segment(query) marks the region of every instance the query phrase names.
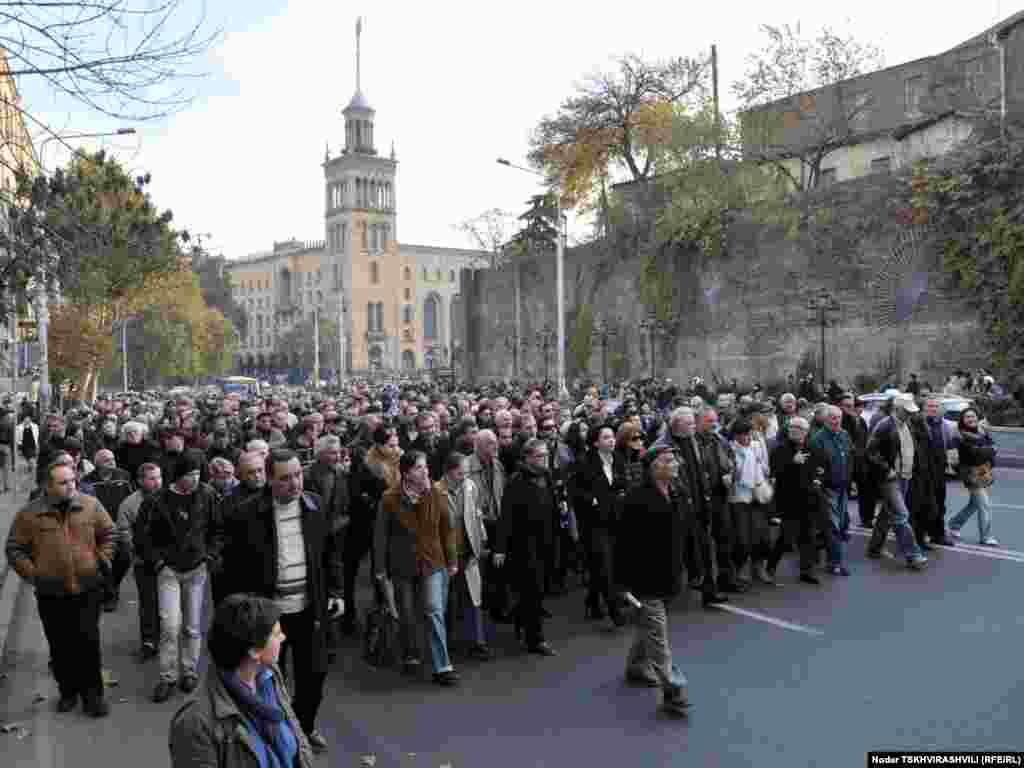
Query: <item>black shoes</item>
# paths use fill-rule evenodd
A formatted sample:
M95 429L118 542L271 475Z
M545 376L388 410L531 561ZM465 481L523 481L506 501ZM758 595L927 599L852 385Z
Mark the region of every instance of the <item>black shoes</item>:
M139 660L143 662L150 660L158 656L158 651L156 645L150 642L143 642L139 652Z
M183 677L179 684L180 689L186 694L192 693L198 687L198 678L193 675L188 675Z
M557 653L545 640L532 645L527 648L528 653L538 655L552 657L557 655Z
M585 620L600 620L604 618L605 614L603 608L601 607L599 599L588 599L585 604Z
M433 674L433 681L437 684L443 687L451 687L456 686L459 682L459 675L453 670L446 671Z
M720 581L718 587L719 591L732 594L741 594L747 592L747 586L733 580L728 580L726 581Z
M174 682L162 680L155 687L152 698L155 703L162 703L168 700L173 693L176 686Z
M102 693L86 694L83 698L83 712L91 717L97 718L106 717L110 712L110 708L109 704Z
M472 659L478 661L489 661L493 659L494 655L490 648L484 644L478 644L473 646L469 649L468 656Z
M729 599L726 595L718 593L705 593L702 598L703 606L706 608L713 607L722 604L728 603Z
M312 751L316 754L321 754L327 750L328 744L326 740L318 730L314 729L306 734L307 739L311 747Z
M800 581L807 584L816 585L820 585L820 581L817 577L810 573L806 572L800 574Z
M79 694L72 694L67 696L62 696L59 700L56 707L56 711L60 713L67 713L72 711L77 707L79 699Z

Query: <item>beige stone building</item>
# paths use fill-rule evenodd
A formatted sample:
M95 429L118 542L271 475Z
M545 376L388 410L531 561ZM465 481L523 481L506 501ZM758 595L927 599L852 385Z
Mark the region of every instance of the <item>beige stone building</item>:
M339 342L347 372L378 370L406 371L446 367L459 355L458 324L451 322L458 312L459 271L486 266L486 254L480 251L404 244L398 240L397 161L393 144L387 157L378 153L374 127L375 112L361 89L359 66L359 30L357 26L357 90L344 110L344 145L333 158L328 147L323 163L325 239L303 243L293 239L274 244L274 249L227 262L236 298L247 309L248 331L239 348L240 368L280 367L289 361L289 351L278 349L278 341L295 323L311 319L315 310L337 322L341 330Z

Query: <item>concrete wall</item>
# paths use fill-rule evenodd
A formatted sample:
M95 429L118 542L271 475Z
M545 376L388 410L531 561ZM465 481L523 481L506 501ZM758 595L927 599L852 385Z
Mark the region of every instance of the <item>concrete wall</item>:
M809 323L807 301L812 292L825 287L841 302L836 325L826 332L827 375L850 384L857 373L873 373L895 365L903 377L912 370L935 382L943 380L951 367L983 364L986 359L974 318L962 295L948 286L926 229L909 225L906 178L897 174L871 176L824 189L809 200L799 226L759 223L744 214L730 224L726 256L706 264L699 255L667 251L658 267L674 288L674 306L681 319L677 334L655 344L657 374L679 381L693 375L766 382L794 372L802 356L819 354L820 330ZM520 363L521 377L543 377L543 358L533 343L535 332L546 324L555 327L555 263L551 256L529 260L494 271L462 272L461 280L465 306L468 374L478 380L511 377L514 357L505 344L515 331L515 268L521 269L521 335L531 343ZM620 330L608 353L624 357L623 376L640 377L650 374L650 341L638 325L648 313L639 296L639 275L646 224L642 215L638 226L617 234L615 243L569 250L566 259L567 338L571 336L575 314L581 304L590 303L596 319L607 318ZM595 344L589 367L591 376L601 372L601 349ZM655 199L649 190L638 190L640 198Z

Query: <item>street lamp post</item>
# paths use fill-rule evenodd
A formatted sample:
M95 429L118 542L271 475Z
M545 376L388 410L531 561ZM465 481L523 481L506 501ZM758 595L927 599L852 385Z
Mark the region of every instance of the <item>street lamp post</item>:
M120 128L114 131L91 133L65 134L67 135L54 134L46 138L39 144L38 150L40 153L47 143L54 140L58 140L62 142L73 139L102 138L136 134L136 128Z
M504 341L506 349L512 353L513 357L513 378L519 379L519 371L518 356L520 347L525 345L525 339L522 339L515 330L508 336L506 336Z
M568 397L565 380L565 322L564 289L564 240L565 236L564 219L561 207L560 194L556 192L556 297L557 327L557 375L558 393L560 400ZM498 158L497 162L502 165L520 170L542 178L546 178L543 174L531 169L512 163L504 158Z
M613 339L617 336L617 329L609 323L606 319L601 319L595 326L592 331L592 336L594 340L600 342L602 351L602 383L608 383L607 360L607 352L609 341Z
M648 334L650 349L650 356L651 378L656 378L656 337L664 339L671 335L675 330L679 321L675 316L670 316L664 320L660 319L653 313L639 323L639 328Z
M827 372L826 367L826 329L830 321L830 316L834 315L840 311L841 307L837 299L826 288L822 288L808 299L807 307L809 314L808 320L810 324L820 326L820 377L822 392L826 391Z
M556 339L555 334L549 326L545 326L544 328L536 333L535 342L538 349L543 351L545 376L545 387L549 382L549 349L556 344Z

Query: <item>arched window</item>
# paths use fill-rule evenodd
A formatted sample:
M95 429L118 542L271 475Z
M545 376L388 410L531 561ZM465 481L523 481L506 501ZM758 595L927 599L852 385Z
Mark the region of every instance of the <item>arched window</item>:
M410 268L405 266L403 274L405 280L411 280L412 278L412 272Z
M414 370L416 366L415 353L411 350L404 350L402 356L402 361L403 369L408 370Z
M371 332L375 331L375 319L376 315L375 310L375 305L372 303L368 303L367 308L367 330Z
M436 297L428 296L424 303L424 337L427 339L437 339L439 334L438 325L438 303Z
M377 284L379 281L379 268L377 262L370 262L370 280L371 284Z

